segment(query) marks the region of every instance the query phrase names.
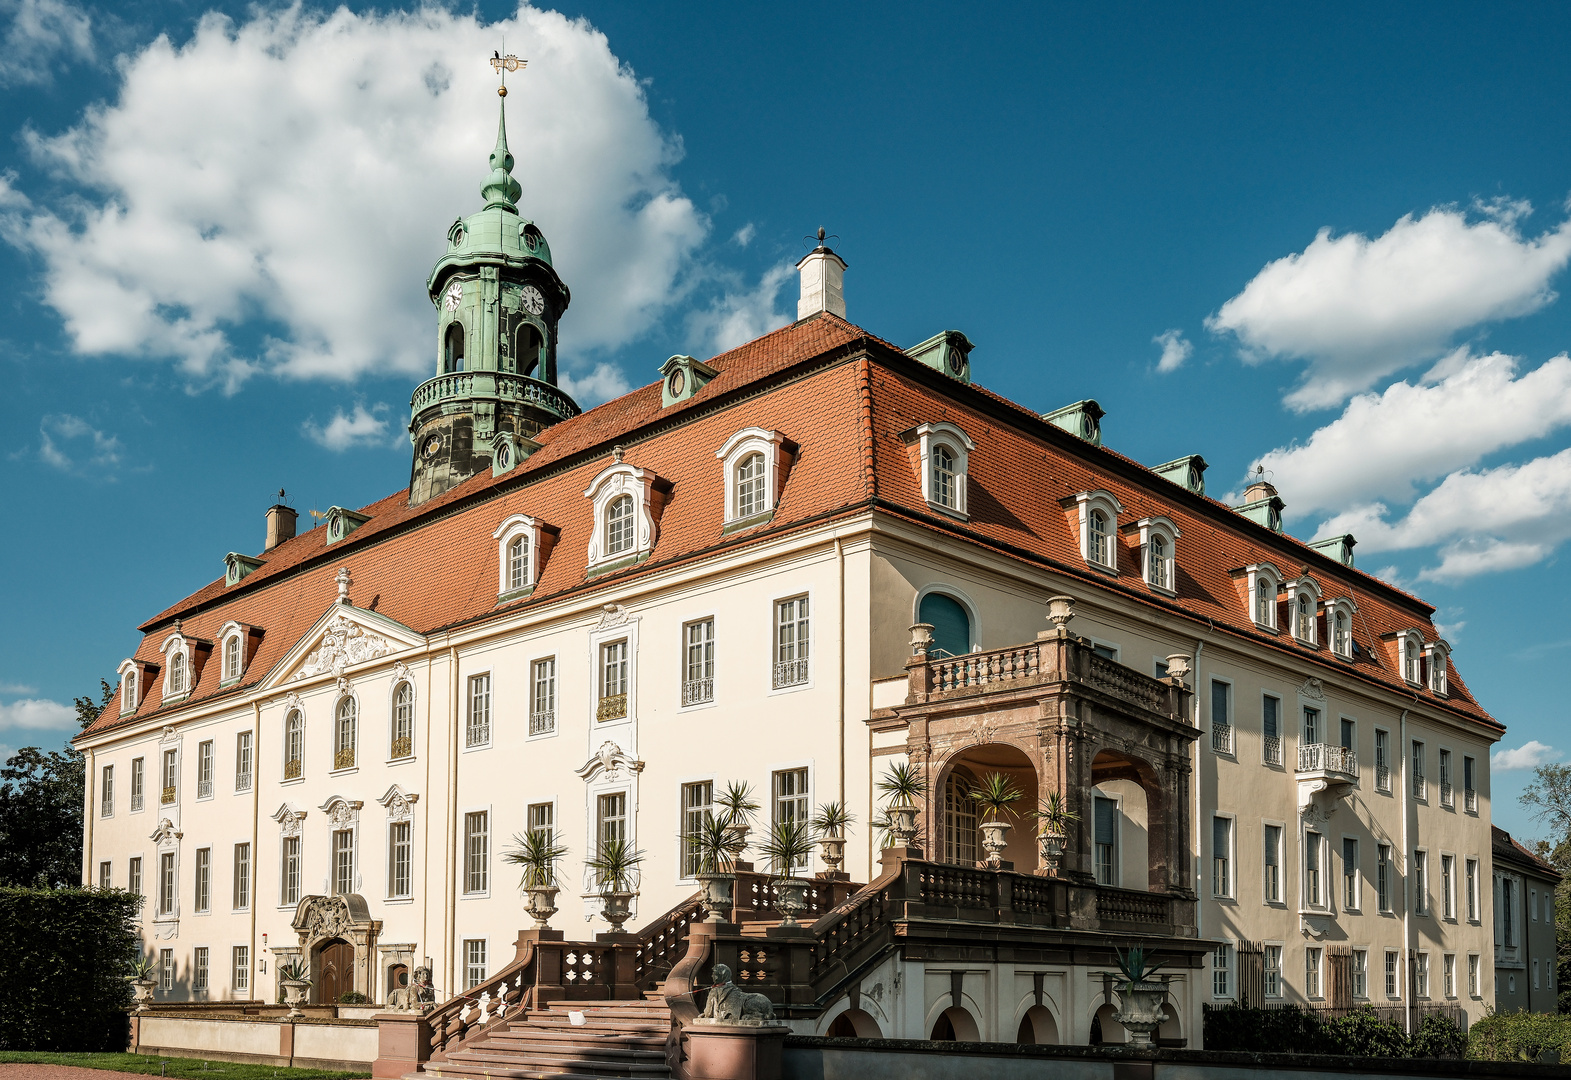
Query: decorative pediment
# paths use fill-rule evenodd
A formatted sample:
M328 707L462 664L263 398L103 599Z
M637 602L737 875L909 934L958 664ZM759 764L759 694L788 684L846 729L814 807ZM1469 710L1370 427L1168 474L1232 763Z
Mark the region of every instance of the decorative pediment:
M319 808L326 814L331 826L335 828L348 828L358 823L358 814L364 803L359 800L347 800L339 796L333 796Z
M1322 681L1315 677L1310 677L1298 688L1297 693L1301 697L1313 700L1324 701L1325 697Z
M604 772L607 779L618 779L625 770L630 773L642 772L646 763L632 758L621 746L607 739L576 773L588 783Z
M629 620L629 614L624 606L617 604L605 604L602 609L602 614L594 630L597 632L616 628L627 624Z
M307 815L307 811L294 809L286 802L271 816L279 824L281 835L286 838L297 837L301 834L301 824Z
M177 829L170 818L161 818L155 832L149 837L161 847L174 843L183 837L183 832Z
M320 677L344 678L350 669L405 650L424 646L425 638L408 627L377 613L344 603L333 605L290 651L266 682L270 686L299 682Z
M302 948L324 939L346 938L355 930L366 931L381 924L373 924L365 900L357 894L334 896L313 895L302 898L291 924L299 935Z
M419 794L405 794L398 785L393 784L377 802L386 808L389 823L406 822L412 820L412 807L419 799Z

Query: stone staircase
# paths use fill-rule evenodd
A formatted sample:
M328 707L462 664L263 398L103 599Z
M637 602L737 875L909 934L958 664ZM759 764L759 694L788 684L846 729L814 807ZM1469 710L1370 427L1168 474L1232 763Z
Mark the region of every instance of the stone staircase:
M663 1000L628 1000L558 1001L545 1008L527 1010L491 1026L483 1036L453 1053L445 1060L428 1062L423 1073L409 1073L405 1080L428 1080L432 1076L457 1080L535 1080L548 1077L558 1080L601 1080L605 1078L644 1078L666 1080L670 1075L665 1048L671 1029L671 1013ZM585 1022L580 1026L571 1023L571 1012L582 1012Z

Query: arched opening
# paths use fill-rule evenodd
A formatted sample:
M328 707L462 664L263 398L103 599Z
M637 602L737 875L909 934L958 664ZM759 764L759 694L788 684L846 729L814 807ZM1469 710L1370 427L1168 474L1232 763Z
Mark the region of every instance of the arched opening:
M465 350L464 333L462 326L458 321L450 323L444 335L443 354L443 372L449 374L463 371Z
M1037 805L1039 784L1035 768L1024 752L1011 744L995 743L969 748L956 755L947 763L938 788L942 798L938 837L934 849L943 853L944 861L959 865L974 865L986 857L980 830L984 816L968 793L995 772L1004 774L1022 795L1012 808L1015 816L1001 819L1011 826L1001 858L1019 872L1030 872L1038 866L1038 849L1035 840L1034 820L1024 815Z
M1057 1024L1050 1010L1044 1006L1036 1005L1029 1009L1021 1020L1017 1034L1016 1042L1022 1044L1059 1044Z
M390 996L393 991L407 988L410 984L410 974L408 966L400 963L390 966L388 970L384 998Z
M944 1011L935 1022L929 1038L933 1041L951 1041L974 1042L980 1041L980 1033L975 1021L965 1008L953 1006Z
M513 370L522 375L530 376L543 365L543 350L544 340L538 328L527 321L519 326L515 335L512 353Z
M1155 1036L1159 1045L1177 1047L1182 1047L1186 1041L1183 1036L1181 1023L1177 1012L1171 1003L1165 1003L1162 1007L1163 1021Z
M882 1032L875 1019L866 1011L859 1009L849 1009L835 1017L824 1034L829 1037L882 1038Z
M350 943L340 938L333 938L322 942L314 951L311 973L318 1003L335 1003L343 994L354 990L354 948Z
M1105 749L1096 755L1092 762L1091 869L1098 884L1140 890L1160 890L1166 887L1166 867L1159 867L1150 856L1165 850L1162 788L1150 764Z
M1090 1045L1107 1045L1122 1044L1128 1041L1127 1031L1115 1017L1116 1007L1109 1003L1099 1007L1092 1020L1089 1041Z
M948 657L972 652L972 632L968 612L956 599L943 593L933 592L922 597L917 620L933 626L933 640L929 647L929 656L934 657Z
M632 497L628 495L621 495L612 500L605 514L605 548L607 555L616 555L632 549L634 545L633 515L634 509Z

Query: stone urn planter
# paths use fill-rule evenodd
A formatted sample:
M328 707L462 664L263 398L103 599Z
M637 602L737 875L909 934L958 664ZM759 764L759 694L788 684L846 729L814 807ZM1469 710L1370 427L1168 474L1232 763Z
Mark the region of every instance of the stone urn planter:
M1039 873L1049 876L1057 876L1066 844L1066 836L1062 832L1042 831L1038 836L1040 863Z
M918 811L917 807L912 805L893 805L888 808L889 832L897 847L910 847L918 832L916 822Z
M773 907L781 914L781 927L795 927L800 925L794 916L807 909L806 892L811 883L807 880L796 878L782 878L775 881L776 895Z
M152 999L157 982L150 978L129 980L133 991L137 1013L145 1012Z
M1153 1036L1164 1020L1162 1008L1167 995L1167 986L1160 982L1123 983L1123 988L1117 989L1119 1008L1114 1015L1130 1034L1130 1046L1148 1048L1154 1045Z
M290 1018L301 1017L303 1013L299 1006L305 999L311 985L310 980L301 980L283 979L282 983L286 1003L290 1010L288 1014Z
M733 895L735 875L718 873L701 873L696 875L703 891L702 902L706 912L705 922L716 923L727 922L734 903Z
M843 836L835 835L826 835L819 838L822 859L830 873L838 873L844 860L845 840Z
M1000 869L1003 861L1002 856L1008 845L1008 834L1012 825L998 820L990 820L980 824L979 828L983 834L982 845L987 854L983 864L990 869Z
M526 899L525 909L535 920L534 930L549 930L548 919L558 911L555 902L560 888L553 886L530 886L524 888Z
M599 894L603 904L601 915L610 925L610 933L626 933L624 925L630 914L630 902L635 893L623 890L603 890Z

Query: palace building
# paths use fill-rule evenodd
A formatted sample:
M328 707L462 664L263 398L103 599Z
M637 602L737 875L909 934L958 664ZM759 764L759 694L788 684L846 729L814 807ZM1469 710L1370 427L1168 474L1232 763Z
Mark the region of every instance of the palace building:
M760 805L752 836L838 800L855 815L840 876L817 855L797 872L815 881L815 961L789 980L759 959L756 982L798 1031L1060 1042L1122 1039L1107 987L1114 944L1156 948L1170 977L1162 1039L1198 1044L1201 1005L1236 1000L1485 1012L1496 995L1489 750L1504 730L1470 694L1425 602L1355 568L1351 535L1301 542L1282 531L1282 496L1260 481L1237 507L1209 498L1198 448L1149 468L1103 445L1101 407L1086 399L1044 415L985 390L985 353L953 329L903 349L847 321L842 258L823 244L802 258L798 320L717 357L670 357L655 382L584 412L556 385L557 327L571 299L541 228L522 215L503 125L477 213L454 222L431 277L433 375L412 393L410 487L297 534L292 509L271 507L260 553L229 553L215 581L143 622L111 705L77 740L89 766L83 880L141 891L146 948L161 962L159 1000L278 1000L280 962L297 957L312 965L314 1001L357 990L379 1003L417 967L430 966L440 1001L497 983L527 917L506 851L526 829L553 829L569 849L555 923L572 942L608 929L588 857L610 838L644 850L628 927L672 927L697 890L692 834L728 782L750 784ZM1075 812L1058 869L1045 867L1031 818L1017 818L1000 863L988 870L972 788L996 772L1016 782L1023 811L1057 791ZM879 780L899 761L914 766L926 787L912 844L881 853ZM749 939L739 893L734 970L748 973ZM748 914L769 925L767 894Z

